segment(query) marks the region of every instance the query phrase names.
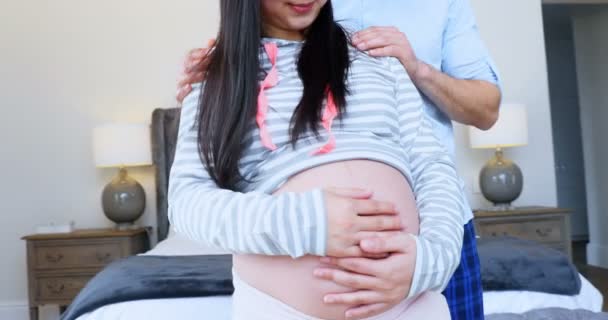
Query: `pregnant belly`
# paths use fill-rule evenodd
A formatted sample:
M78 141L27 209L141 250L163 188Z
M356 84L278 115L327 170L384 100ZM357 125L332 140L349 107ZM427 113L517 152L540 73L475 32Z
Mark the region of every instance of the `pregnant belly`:
M255 255L235 255L234 260L234 267L239 276L250 285L267 294L306 314L323 319L344 319L344 312L351 307L346 305L332 306L324 304L322 300L325 294L347 292L352 290L327 281L318 279L313 276L313 270L321 264L318 257L308 256L297 259L293 259L289 257L278 257ZM301 192L321 187L357 187L369 189L374 191L374 199L389 201L395 204L407 232L417 234L419 227L419 223L415 200L411 187L401 172L392 167L382 163L365 160L352 160L328 164L307 170L294 176L285 183L276 193L289 192Z

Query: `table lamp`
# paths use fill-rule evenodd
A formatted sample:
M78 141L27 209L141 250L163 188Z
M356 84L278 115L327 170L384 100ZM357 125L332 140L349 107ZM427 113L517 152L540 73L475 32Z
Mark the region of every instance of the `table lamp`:
M496 149L494 158L490 159L481 170L479 180L481 191L485 198L494 204L494 209L499 210L506 210L511 208L511 203L518 198L521 194L523 186L523 177L521 169L512 161L504 157L503 152L503 148L522 146L528 144L528 133L526 109L524 105L518 104L504 104L500 106L498 122L488 131L483 131L473 127L469 127L470 144L473 149Z
M105 124L94 129L93 135L94 155L95 163L98 168L118 168L118 175L105 186L102 195L102 205L105 215L111 220L117 224L117 229L124 230L134 227L134 222L143 214L146 202L144 189L137 181L129 176L126 169L128 167L147 166L152 164L150 145L150 130L148 125L140 124Z

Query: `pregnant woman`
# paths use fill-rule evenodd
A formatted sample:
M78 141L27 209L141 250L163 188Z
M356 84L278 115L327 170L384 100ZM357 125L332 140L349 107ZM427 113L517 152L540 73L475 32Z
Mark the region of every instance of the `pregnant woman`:
M344 319L349 305L326 305L323 300L325 294L347 292L352 289L314 278L312 270L322 265L319 256L344 257L361 257L360 241L392 232L408 232L415 241L416 258L413 281L409 296L399 298L370 319L449 319L446 302L439 293L458 263L462 241L463 194L451 159L433 134L420 97L401 64L396 59L375 59L351 47L346 33L334 22L331 4L329 0L221 0L221 27L215 46L210 55L205 84L198 86L184 101L175 159L170 178L170 220L176 231L198 241L234 252L234 282L233 315L235 319ZM361 281L373 281L362 276Z

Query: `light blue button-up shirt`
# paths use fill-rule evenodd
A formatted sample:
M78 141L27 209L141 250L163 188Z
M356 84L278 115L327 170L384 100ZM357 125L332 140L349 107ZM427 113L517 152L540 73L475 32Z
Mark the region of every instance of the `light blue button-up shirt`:
M374 26L392 26L396 27L406 34L418 58L449 75L459 79L471 79L488 81L495 84L499 84L499 78L497 70L487 50L480 37L473 12L468 0L333 0L335 18L349 31L357 31ZM424 96L426 106L425 110L434 121L434 128L436 133L450 153L454 154L454 140L451 120L432 102Z
M500 85L497 69L480 37L474 15L469 0L333 0L335 19L341 23L348 31L357 31L374 26L394 26L406 34L418 58L447 74L457 79L468 79L483 80ZM434 130L436 134L450 153L454 155L454 140L452 123L448 116L444 113L431 101L421 93L425 102L425 110L433 120ZM464 221L470 221L473 217L472 210L468 209L463 214Z

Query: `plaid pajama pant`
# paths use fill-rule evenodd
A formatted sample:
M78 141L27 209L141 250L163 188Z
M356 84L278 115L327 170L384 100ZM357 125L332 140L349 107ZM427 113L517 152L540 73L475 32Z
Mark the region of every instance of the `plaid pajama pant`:
M452 320L473 320L484 319L482 288L479 258L477 253L476 236L472 219L468 224L464 226L464 234L461 261L459 266L450 281L443 294L446 297L449 307Z

